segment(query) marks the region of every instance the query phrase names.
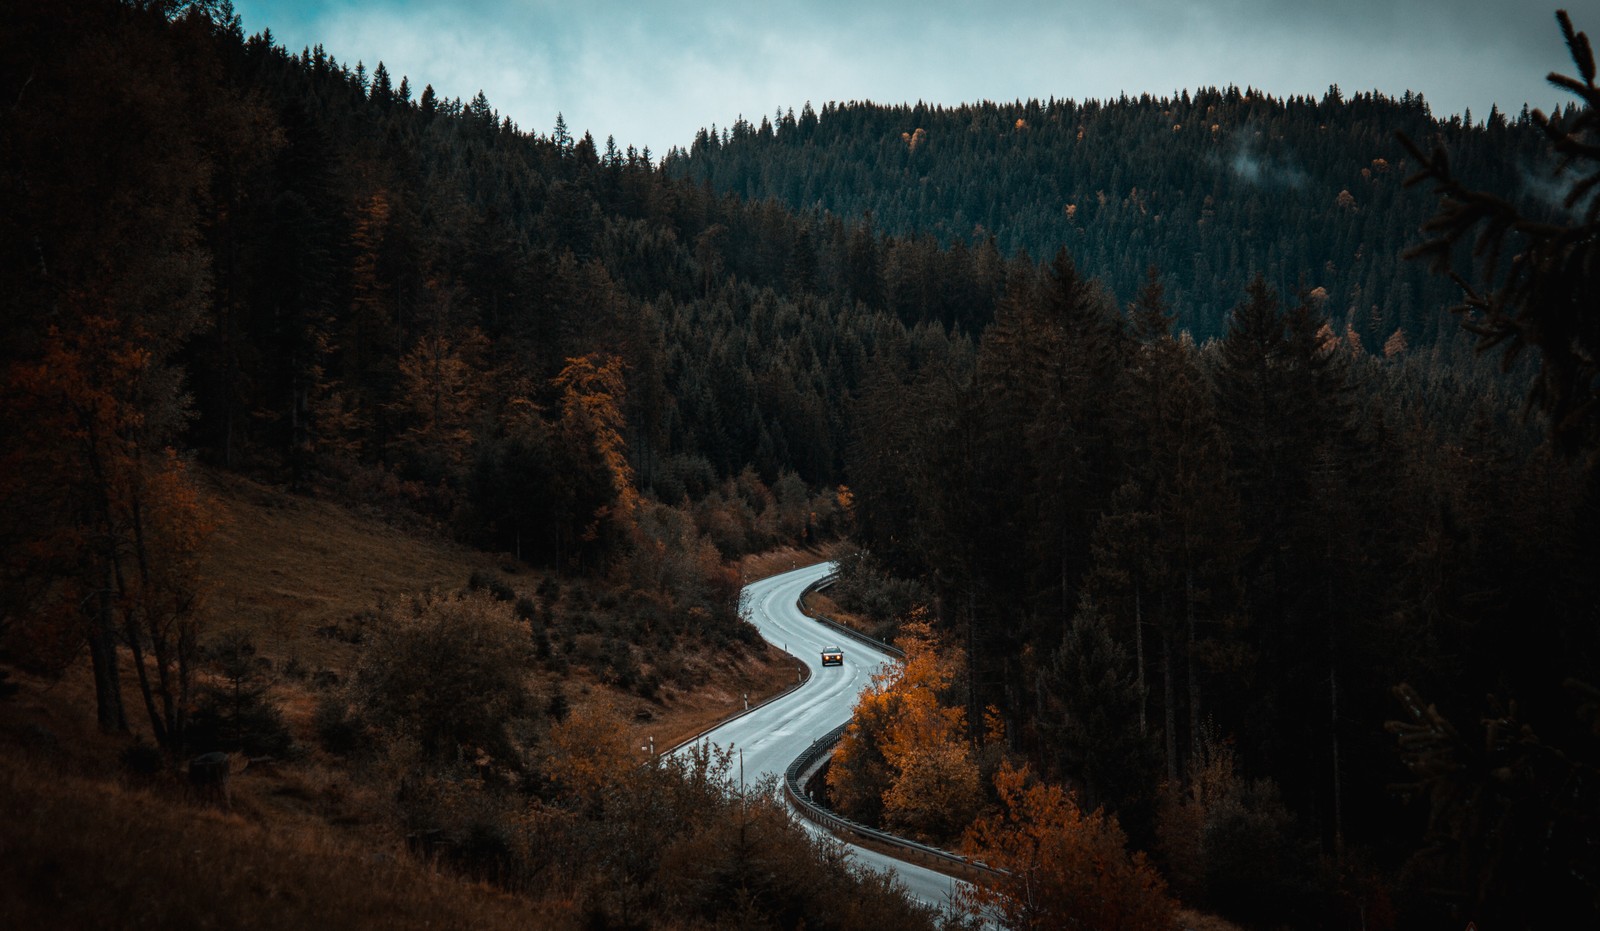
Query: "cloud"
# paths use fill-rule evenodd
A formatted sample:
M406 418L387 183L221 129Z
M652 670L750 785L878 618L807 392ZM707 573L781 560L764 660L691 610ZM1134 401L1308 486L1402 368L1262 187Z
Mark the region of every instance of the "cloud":
M1261 154L1258 139L1261 134L1249 126L1236 133L1231 155L1224 158L1211 158L1212 164L1221 166L1246 183L1259 187L1299 189L1307 182L1309 176L1295 161L1283 154Z
M548 132L558 111L572 128L664 153L669 145L686 145L698 128L832 100L946 103L1038 97L1109 98L1124 92L1162 95L1202 86L1251 85L1280 96L1321 93L1336 82L1348 93L1376 89L1392 95L1420 90L1438 115L1470 109L1485 115L1493 102L1512 114L1526 101L1547 108L1566 99L1543 83L1547 71L1571 69L1551 14L1528 10L1525 0L1210 0L1020 0L997 6L960 0L802 0L775 6L732 0L661 2L522 0L367 0L320 4L302 0L235 0L250 32L270 25L277 39L293 49L320 42L343 62L384 60L390 72L467 100L481 88L495 108L527 130ZM1577 28L1600 33L1600 17L1579 10Z
M1600 196L1600 190L1593 189L1571 206L1566 205L1566 199L1582 176L1569 167L1560 166L1560 170L1524 168L1521 172L1521 191L1524 196L1538 204L1548 219L1557 223L1582 223L1588 212Z

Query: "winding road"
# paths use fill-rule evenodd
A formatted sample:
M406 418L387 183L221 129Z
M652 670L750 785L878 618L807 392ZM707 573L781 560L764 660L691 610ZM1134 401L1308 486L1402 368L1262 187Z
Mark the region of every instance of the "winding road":
M811 678L796 690L710 731L699 739L740 751L745 780L752 783L771 773L781 778L787 766L817 738L850 718L858 693L869 684L872 672L890 659L889 655L854 641L841 638L800 612L798 602L805 589L832 571L832 563L823 563L754 582L744 588L744 614L769 642L800 658L810 668ZM893 873L913 897L933 906L945 906L958 882L947 875L852 845L846 846L854 861L867 868ZM824 647L843 646L844 665L822 668L819 654ZM820 829L801 819L809 829L822 834Z

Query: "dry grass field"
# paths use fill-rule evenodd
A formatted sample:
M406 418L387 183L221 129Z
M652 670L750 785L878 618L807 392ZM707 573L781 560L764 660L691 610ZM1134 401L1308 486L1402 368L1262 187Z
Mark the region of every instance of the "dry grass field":
M372 609L377 602L431 589L459 589L476 572L492 573L519 587L538 583L531 573L518 571L513 560L471 550L446 541L403 531L374 518L360 516L335 503L289 494L236 476L212 472L205 475L223 516L204 570L215 582L207 597L205 627L207 636L235 629L250 634L261 654L277 661L295 660L313 669L344 667L351 659L350 645L317 632Z
M64 773L35 755L7 754L0 762L0 914L0 927L15 929L135 928L170 929L221 927L237 929L372 928L541 928L566 926L565 920L522 899L445 875L391 847L255 811L227 813L187 802L168 784L131 786L122 781Z
M93 690L86 657L57 680L14 673L19 690L0 707L0 928L563 927L576 916L455 877L411 856L394 818L393 787L320 749L311 721L322 689L348 675L361 648L344 635L378 604L432 589L455 592L477 573L522 594L535 592L547 577L502 558L401 529L326 501L298 497L236 476L209 474L205 482L223 519L204 570L212 582L204 603L203 642L233 631L249 637L299 751L290 759L258 762L232 780L232 801L226 812L188 794L176 773L132 776L120 758L137 741L150 742L131 667L124 668L125 701L134 735L101 735L94 726ZM575 662L557 684L574 710L599 711L624 723L635 748L671 746L743 707L793 684L794 662L775 649L758 646L717 652L675 651L668 661L688 667L650 699L609 684L593 670ZM821 558L816 553L788 552L746 566L750 578Z

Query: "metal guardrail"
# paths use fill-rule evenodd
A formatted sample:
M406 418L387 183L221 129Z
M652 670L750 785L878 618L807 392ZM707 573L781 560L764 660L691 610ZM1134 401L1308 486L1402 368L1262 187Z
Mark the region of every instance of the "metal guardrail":
M819 804L807 795L800 781L807 771L836 747L850 723L846 722L816 740L786 768L784 783L785 795L801 815L836 836L863 839L928 860L969 871L999 876L999 871L955 853L907 839L848 819Z
M999 876L999 871L951 852L894 835L853 821L837 814L808 797L799 781L808 770L836 747L849 725L847 721L818 738L786 768L784 782L785 795L801 815L836 836L864 839L900 851L968 871ZM708 731L759 709L801 687L811 679L810 667L802 662L802 680L775 694L660 752L663 756L704 738ZM863 644L897 657L904 657L903 651L823 615L807 612L807 616L840 634ZM836 575L829 575L807 587L801 596L827 587L836 581Z
M802 687L812 679L810 667L803 661L799 661L799 678L797 682L741 710L728 715L701 731L684 739L664 750L659 751L659 755L669 755L681 749L704 739L709 732L748 715Z
M784 780L785 795L801 815L836 836L861 838L926 859L965 870L991 875L999 875L999 871L955 853L927 845L864 825L839 815L810 798L801 782L805 773L824 757L832 753L849 725L848 720L817 739L787 767ZM813 619L838 632L865 644L896 656L903 657L902 651L822 615L806 612ZM822 589L833 583L836 577L831 575L808 587L805 594Z
M904 652L896 647L821 614L804 611L808 616L834 631L866 645L898 657L904 658ZM837 580L837 572L824 577L806 588L801 597L803 603L805 596L832 586Z

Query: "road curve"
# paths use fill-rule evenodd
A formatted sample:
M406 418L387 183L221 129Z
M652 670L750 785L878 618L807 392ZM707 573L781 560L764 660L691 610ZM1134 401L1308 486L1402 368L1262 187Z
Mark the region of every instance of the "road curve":
M754 782L771 773L781 779L786 767L817 738L850 718L858 693L869 684L871 673L890 658L887 654L854 641L844 640L801 613L797 603L806 588L832 571L832 563L822 563L751 583L743 591L742 612L769 642L800 658L810 668L811 677L804 685L770 703L710 731L699 739L739 750L746 782ZM949 876L852 845L846 845L855 862L870 869L892 872L914 897L935 907L947 904L957 882ZM827 646L843 647L844 665L822 668L819 652ZM821 830L800 819L810 830Z

